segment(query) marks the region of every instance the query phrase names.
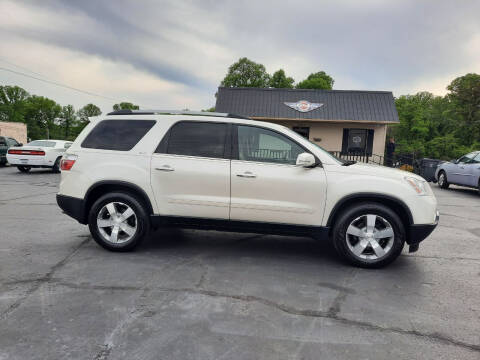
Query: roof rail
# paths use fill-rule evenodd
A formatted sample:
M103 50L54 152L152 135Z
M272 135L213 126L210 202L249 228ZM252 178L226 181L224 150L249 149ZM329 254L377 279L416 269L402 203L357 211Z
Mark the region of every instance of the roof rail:
M109 113L106 115L179 115L200 116L223 117L235 118L244 119L251 119L244 116L227 113L223 113L203 111L194 111L172 110L135 110L125 109L123 110L117 110Z

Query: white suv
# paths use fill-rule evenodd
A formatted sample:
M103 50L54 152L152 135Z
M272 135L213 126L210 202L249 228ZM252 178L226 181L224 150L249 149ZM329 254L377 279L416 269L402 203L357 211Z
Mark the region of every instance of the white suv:
M276 124L251 120L229 114L127 110L110 113L100 119L93 119L66 152L61 163L62 176L57 201L66 214L89 226L92 235L96 242L105 248L116 251L131 250L143 240L151 228L173 226L241 232L277 234L330 238L339 254L351 263L364 267L380 267L393 261L401 252L405 242L410 246L410 251L417 251L419 243L432 232L438 221L437 202L427 182L417 175L384 167L343 161L289 129Z

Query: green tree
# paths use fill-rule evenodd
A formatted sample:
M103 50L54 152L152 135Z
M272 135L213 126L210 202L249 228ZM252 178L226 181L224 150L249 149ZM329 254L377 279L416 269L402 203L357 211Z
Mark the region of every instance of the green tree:
M86 123L89 121L88 117L93 117L101 115L102 113L99 107L91 103L89 103L78 110L77 115L80 121Z
M403 95L396 99L396 105L400 121L400 124L396 126L394 132L397 144L399 148L398 152L409 153L423 153L425 150L425 142L429 140L435 131L430 128L431 124L431 115L430 111L432 107L432 102L435 98L433 94L426 92L420 92L414 95Z
M121 102L121 103L113 105L113 109L114 111L123 110L138 110L139 108L139 106L129 102Z
M294 80L292 77L287 77L284 70L280 69L274 73L271 78L269 84L270 87L275 88L293 88Z
M74 107L71 105L66 105L68 106L63 106L60 116L60 124L64 131L64 139L68 139L71 133L71 129L75 126L77 119Z
M215 107L211 107L211 108L200 110L203 112L215 112Z
M60 117L62 107L53 100L40 96L33 95L28 99L26 107L25 116L27 126L28 136L33 139L45 138L49 139L51 131L55 129L55 119Z
M333 87L334 79L323 71L315 73L309 75L306 79L298 83L296 86L297 89L322 89L331 90Z
M24 117L26 104L29 96L28 92L21 88L17 86L0 86L0 120L3 121L24 122Z
M240 59L229 67L227 74L221 83L221 86L226 87L256 87L263 88L268 86L270 79L270 75L266 71L264 65L253 62L245 57Z
M475 141L480 141L480 75L474 73L470 73L453 80L447 88L450 92L447 96L451 101L454 108L459 117L459 126L457 132L458 136L464 145L472 144Z

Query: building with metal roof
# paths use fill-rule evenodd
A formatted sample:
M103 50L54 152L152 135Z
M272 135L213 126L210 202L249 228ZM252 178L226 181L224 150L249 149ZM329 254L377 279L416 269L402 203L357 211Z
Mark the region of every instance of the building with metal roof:
M329 151L337 151L346 154L374 154L383 155L386 137L387 125L399 123L398 116L392 92L386 91L326 90L293 89L255 88L230 88L220 87L217 94L216 111L236 114L254 119L282 124L291 128Z

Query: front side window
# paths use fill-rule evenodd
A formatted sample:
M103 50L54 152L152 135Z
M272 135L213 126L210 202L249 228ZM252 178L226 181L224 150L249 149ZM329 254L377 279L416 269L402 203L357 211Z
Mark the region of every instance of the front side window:
M154 120L103 120L97 124L91 132L87 136L80 147L87 148L107 150L128 151L132 149L146 134L154 125L156 121Z
M186 121L175 124L170 131L166 153L170 154L214 158L225 158L225 146L227 135L227 124L221 123L191 122Z
M288 164L295 165L298 155L306 151L301 146L288 138L276 132L262 128L250 126L238 126L238 156L239 160L276 163L281 164Z

